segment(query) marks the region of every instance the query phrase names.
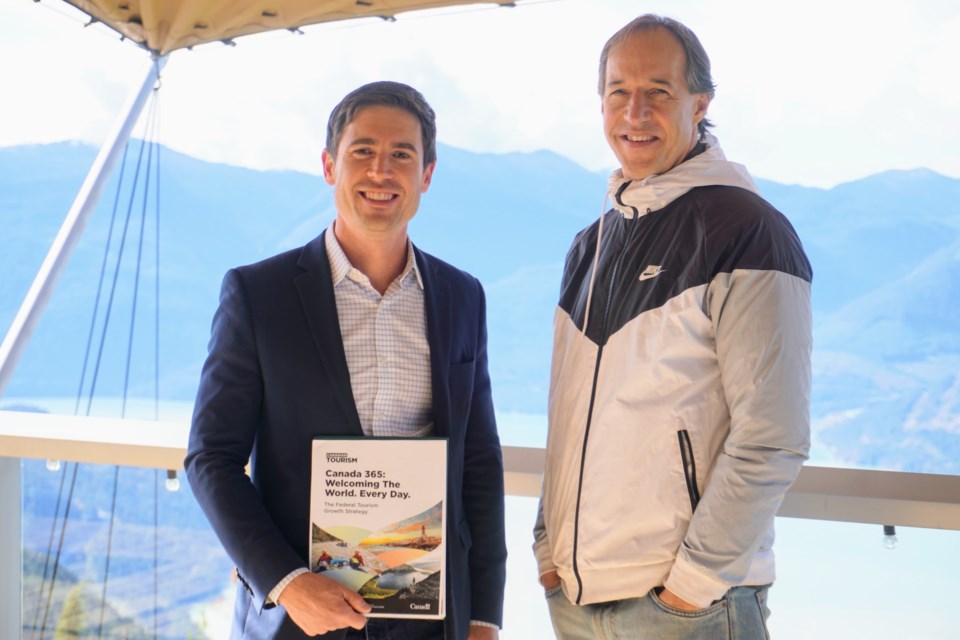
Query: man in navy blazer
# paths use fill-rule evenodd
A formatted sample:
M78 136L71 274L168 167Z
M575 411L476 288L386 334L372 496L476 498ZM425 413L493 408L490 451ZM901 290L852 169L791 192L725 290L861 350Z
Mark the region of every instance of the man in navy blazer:
M231 637L286 640L320 635L329 639L480 640L496 639L501 622L505 576L503 469L488 376L484 293L477 279L413 247L407 236L407 226L429 186L436 160L434 113L418 91L396 82L366 84L348 95L331 113L323 159L325 180L334 187L335 223L305 246L229 272L225 276L197 398L185 466L194 495L238 570L239 583ZM356 593L321 575L307 571L311 440L315 437L380 435L381 403L386 402L403 434L448 438L446 561L446 620L365 619L370 606ZM404 357L368 353L372 342L394 345ZM382 383L399 377L391 401Z

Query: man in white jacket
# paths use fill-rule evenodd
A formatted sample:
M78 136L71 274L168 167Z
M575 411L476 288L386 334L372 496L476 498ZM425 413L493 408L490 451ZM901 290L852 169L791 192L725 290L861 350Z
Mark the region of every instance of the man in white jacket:
M673 19L647 15L630 22L607 42L601 55L599 86L606 137L621 165L610 178L612 209L576 237L566 260L555 321L546 470L534 546L555 632L560 640L597 638L680 639L766 639L767 590L774 578L773 519L786 492L796 478L809 450L809 420L812 270L794 230L785 217L762 198L744 166L727 161L705 117L714 92L708 57L694 33Z

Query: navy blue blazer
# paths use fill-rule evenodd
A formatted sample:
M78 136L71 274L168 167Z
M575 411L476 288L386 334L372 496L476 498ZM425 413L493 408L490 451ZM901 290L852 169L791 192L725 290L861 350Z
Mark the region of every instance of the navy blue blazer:
M208 357L203 367L185 462L186 473L196 498L231 559L237 564L239 581L232 637L282 640L306 638L281 608L264 604L268 593L291 571L308 565L310 443L318 435L362 436L340 334L330 269L322 234L303 247L227 273L223 281L219 307L214 317ZM423 280L433 388L434 435L448 438L447 565L446 639L465 639L471 619L501 624L506 562L502 457L495 422L487 364L485 301L481 283L467 274L415 248L416 260ZM323 635L331 640L344 637L345 630Z

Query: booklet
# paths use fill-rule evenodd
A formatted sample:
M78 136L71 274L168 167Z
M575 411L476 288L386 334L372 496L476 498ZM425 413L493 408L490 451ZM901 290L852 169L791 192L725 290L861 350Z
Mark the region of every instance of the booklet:
M445 438L315 438L312 445L309 557L309 567L358 592L373 608L368 617L391 617L441 619L445 616L445 509L447 470L447 442Z

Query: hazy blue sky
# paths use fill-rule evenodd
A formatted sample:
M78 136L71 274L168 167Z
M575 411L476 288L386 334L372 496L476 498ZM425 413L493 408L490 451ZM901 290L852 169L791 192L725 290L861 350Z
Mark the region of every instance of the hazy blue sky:
M828 186L886 169L924 166L960 178L960 131L954 124L960 109L960 87L954 78L960 58L960 4L953 0L812 0L805 2L654 0L521 0L516 8L466 7L435 14L407 14L394 23L370 20L310 27L302 37L283 32L238 39L236 48L215 44L173 53L163 75L161 142L200 158L258 168L292 168L318 174L326 116L342 95L363 82L385 78L409 82L422 90L437 110L441 141L466 149L493 152L551 149L595 170L612 168L614 161L602 136L596 84L596 59L605 39L639 12L652 11L676 17L695 29L710 54L718 90L710 113L727 156L748 166L755 175L784 182ZM0 145L71 139L100 143L145 69L147 54L103 27L82 28L83 20L60 0L3 0L0 12Z

